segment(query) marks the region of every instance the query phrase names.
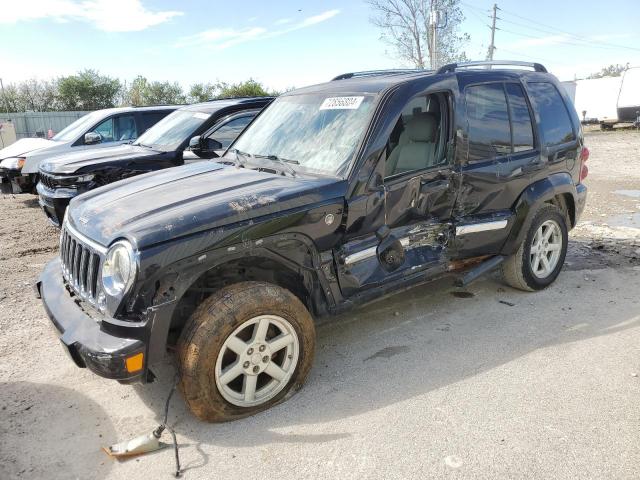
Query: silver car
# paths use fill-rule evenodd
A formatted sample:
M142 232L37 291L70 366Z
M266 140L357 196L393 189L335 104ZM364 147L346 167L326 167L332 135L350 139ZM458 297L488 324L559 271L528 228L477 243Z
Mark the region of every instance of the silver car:
M75 121L49 140L41 138L27 138L21 139L0 151L0 190L4 193L15 193L32 192L36 186L39 164L47 158L90 148L101 148L130 143L150 127L177 108L177 106L154 106L152 107L131 107L104 109L92 112Z

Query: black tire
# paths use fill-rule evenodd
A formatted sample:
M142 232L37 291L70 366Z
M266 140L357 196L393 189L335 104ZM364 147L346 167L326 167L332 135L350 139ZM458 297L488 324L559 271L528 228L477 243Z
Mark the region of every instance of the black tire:
M312 365L315 346L315 327L312 317L299 299L286 289L264 282L242 282L224 288L209 297L201 304L187 321L177 345L177 354L181 378L179 386L188 407L199 419L209 422L226 422L255 414L287 399L302 387ZM291 367L293 374L282 390L272 398L259 405L244 407L233 404L224 397L216 383L216 362L226 340L244 323L261 315L274 315L286 320L296 333L298 341L297 365Z
M545 288L555 281L561 270L566 256L568 241L568 231L566 217L558 207L546 203L535 215L524 240L516 252L504 261L501 267L503 279L509 285L514 288L526 291L537 291ZM562 245L559 258L555 267L549 275L542 278L534 274L530 259L533 239L539 228L547 221L555 222L561 230Z

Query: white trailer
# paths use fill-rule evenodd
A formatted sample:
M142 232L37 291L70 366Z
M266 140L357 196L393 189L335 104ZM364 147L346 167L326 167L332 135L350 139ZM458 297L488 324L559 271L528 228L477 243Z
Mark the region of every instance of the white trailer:
M576 80L576 87L574 104L577 112L583 123L599 123L604 126L611 126L618 122L617 102L622 82L622 77L605 77L596 79Z
M636 123L640 122L640 67L634 67L626 70L622 76L622 82L617 102L617 114L619 122L632 122Z

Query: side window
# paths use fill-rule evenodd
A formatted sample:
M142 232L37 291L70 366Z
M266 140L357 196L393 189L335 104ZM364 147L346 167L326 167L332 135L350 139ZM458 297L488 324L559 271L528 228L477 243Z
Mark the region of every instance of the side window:
M422 170L438 166L446 162L446 158L444 154L444 146L446 118L446 98L444 94L431 94L417 97L411 100L404 108L387 142L387 157L385 169L386 178L407 172Z
M475 162L493 158L511 153L511 136L507 106L504 90L502 83L469 86L465 91L468 120L468 162Z
M110 119L104 121L94 128L93 131L100 134L102 138L101 143L105 143L114 141L113 118L108 118Z
M250 122L254 115L248 115L246 116L238 117L224 124L207 137L220 142L223 148L227 148L239 135Z
M142 112L141 117L143 131L138 135L140 135L170 113L170 111L166 110L165 111L151 112Z
M115 118L115 141L121 141L132 140L137 138L137 132L135 120L133 115L122 115Z
M506 89L509 106L513 140L513 152L515 153L534 149L533 127L530 113L522 87L518 84L514 83L506 83Z
M528 84L528 88L531 94L531 98L540 118L540 128L545 145L553 145L567 142L575 139L573 128L568 111L561 96L556 88L553 84L546 82L533 82Z

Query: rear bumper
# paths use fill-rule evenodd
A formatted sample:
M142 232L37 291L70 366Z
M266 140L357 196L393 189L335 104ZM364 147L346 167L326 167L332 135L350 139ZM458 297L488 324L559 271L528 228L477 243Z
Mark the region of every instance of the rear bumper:
M72 198L78 195L77 190L68 188L52 190L46 187L40 182L37 185L36 189L39 196L39 203L45 214L52 223L59 228L63 221L65 212Z
M586 185L581 183L576 185L576 192L575 219L575 223L577 223L584 210L586 204L587 196L588 189Z
M62 278L59 258L47 264L36 285L37 292L42 300L46 312L56 330L64 349L78 367L87 368L100 376L121 381L126 383L146 381L148 372L146 339L148 335L147 322L127 322L105 317L97 318L98 314L91 315L85 311L67 289ZM131 373L126 369L126 359L142 352L145 356L142 370Z

